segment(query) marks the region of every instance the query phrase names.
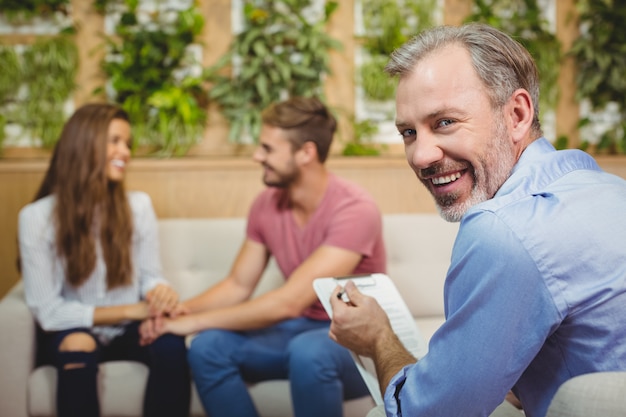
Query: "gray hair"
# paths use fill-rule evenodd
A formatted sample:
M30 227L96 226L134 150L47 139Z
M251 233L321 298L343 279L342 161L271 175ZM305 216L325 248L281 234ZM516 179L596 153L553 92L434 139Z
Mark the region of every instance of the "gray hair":
M497 109L502 107L508 100L516 89L521 88L526 90L530 94L534 109L532 131L538 137L543 135L539 119L539 77L536 65L532 57L526 48L506 34L488 25L479 23L470 23L459 27L447 26L439 26L422 32L407 42L391 54L389 63L385 66L385 72L393 76L403 76L411 72L417 63L431 53L451 44L457 44L466 48L470 54L475 71L486 88L493 106Z

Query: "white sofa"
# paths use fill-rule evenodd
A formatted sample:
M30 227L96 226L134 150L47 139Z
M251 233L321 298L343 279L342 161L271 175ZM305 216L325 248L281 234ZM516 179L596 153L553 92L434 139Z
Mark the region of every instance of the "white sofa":
M408 305L425 337L429 338L443 321L443 283L458 225L444 222L437 214L390 214L384 216L383 222L388 261L388 273L404 296ZM22 285L19 283L0 301L0 417L34 417L53 416L55 408L56 372L51 366L34 368L35 348L35 329L33 319L24 301ZM210 219L163 219L159 221L161 251L164 274L185 299L207 288L226 274L244 237L245 219L214 218ZM101 364L99 377L102 417L140 416L147 369L137 363L120 361ZM292 417L288 381L269 381L250 386L250 391L261 415L265 417ZM370 397L344 402L345 417L364 417L374 405ZM281 283L282 278L275 265L271 264L263 278L258 291L262 292ZM196 394L193 389L192 416L205 416Z

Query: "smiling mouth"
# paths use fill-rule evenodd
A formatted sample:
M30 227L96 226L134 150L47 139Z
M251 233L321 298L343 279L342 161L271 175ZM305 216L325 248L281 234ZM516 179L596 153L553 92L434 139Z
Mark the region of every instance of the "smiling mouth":
M457 173L441 176L431 178L431 181L433 185L445 185L453 182L457 180L462 176L462 172L455 172Z
M121 160L115 159L111 161L111 164L119 168L124 168L125 166L125 162Z

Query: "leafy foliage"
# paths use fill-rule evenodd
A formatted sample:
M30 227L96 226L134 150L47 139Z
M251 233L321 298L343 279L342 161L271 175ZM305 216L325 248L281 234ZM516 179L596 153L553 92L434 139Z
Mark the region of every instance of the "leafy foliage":
M617 104L621 120L618 124L611 127L603 133L597 146L597 150L612 153L626 153L626 78L623 73L626 66L626 8L622 1L603 0L580 0L578 4L580 14L581 34L574 43L570 52L575 59L578 71L576 81L578 89L576 98L589 100L592 110L601 111L605 109L609 103ZM589 123L590 119L586 118L580 121L581 127Z
M325 26L337 6L336 2L327 0L322 16L318 19L306 19L312 13L312 0L246 0L244 4L244 30L236 35L227 52L216 64L206 70L207 77L213 84L208 96L219 104L221 112L230 123L229 141L242 142L247 135L256 141L260 128L260 111L273 102L291 96L314 96L323 97L323 79L330 71L328 51L341 48L340 43L325 34Z
M0 0L0 11L11 21L22 21L29 20L37 16L46 16L56 12L67 14L70 3L70 0Z
M433 25L432 11L437 8L437 0L363 0L362 4L365 35L359 38L367 55L366 59L360 69L361 84L367 97L374 100L383 101L392 99L395 93L396 81L385 74L383 70L392 52L420 31Z
M17 53L14 47L8 46L0 47L0 61L4 64L0 76L0 142L4 141L4 126L9 123L20 125L24 131L34 140L40 140L43 147L52 148L56 142L66 119L64 105L76 87L75 80L78 64L78 52L74 41L66 35L46 39L42 38L26 48L21 55Z
M113 37L107 37L108 54L102 66L114 91L113 99L129 113L135 135L141 144L153 145L161 155L183 155L189 147L201 139L206 120L207 92L200 68L195 76L190 69L194 62L190 55L188 47L203 28L204 20L195 6L182 10L163 8L149 14L149 21L140 21L137 0L124 0L120 3L111 1L99 4L100 10L115 5L123 8Z
M548 23L542 16L537 0L475 0L474 11L466 20L483 22L502 30L515 38L528 49L536 62L540 76L540 85L541 93L539 107L545 109L555 109L558 99L558 84L559 70L562 57L561 45L555 34L549 30Z
M342 151L342 155L347 156L376 156L381 154L381 150L386 146L383 144L372 143L371 139L378 131L378 127L375 121L368 119L360 121L353 120L352 122L354 129L354 140L348 141L345 145Z
M397 80L389 76L384 72L384 68L387 63L392 52L420 31L432 26L434 22L433 11L437 9L437 0L362 0L363 34L357 37L363 51L363 61L357 69L359 84L362 88L366 99L371 102L389 102L395 95ZM353 140L347 142L343 150L343 155L352 155L361 156L378 155L385 146L372 142L373 138L378 132L378 122L393 117L389 111L368 115L368 120L357 120L353 117L354 136Z

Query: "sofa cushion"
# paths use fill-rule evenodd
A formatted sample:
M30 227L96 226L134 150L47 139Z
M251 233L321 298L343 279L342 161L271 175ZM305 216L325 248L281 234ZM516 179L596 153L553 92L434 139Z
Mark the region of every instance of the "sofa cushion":
M413 315L417 317L443 316L443 284L450 261L451 250L458 228L458 223L448 223L435 214L388 214L383 217L383 233L387 252L388 274L395 283ZM184 219L159 219L159 230L161 245L161 255L164 275L185 299L197 294L222 279L228 272L245 237L246 220L241 218ZM255 293L257 295L282 284L284 279L276 264L271 261Z
M458 223L448 223L436 214L391 214L383 216L383 229L388 261L388 269L387 273L394 282L414 317L444 316L443 299L443 287L448 267L450 263L452 247L458 231Z
M170 219L160 219L158 223L160 243L160 251L164 275L179 293L182 299L186 299L200 293L226 276L245 238L246 221L242 218L219 218L193 219L174 218ZM266 270L255 294L262 293L283 283L284 279L276 265L272 260Z

